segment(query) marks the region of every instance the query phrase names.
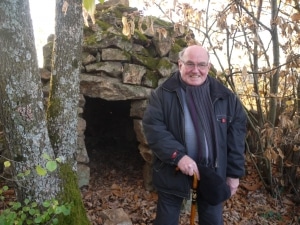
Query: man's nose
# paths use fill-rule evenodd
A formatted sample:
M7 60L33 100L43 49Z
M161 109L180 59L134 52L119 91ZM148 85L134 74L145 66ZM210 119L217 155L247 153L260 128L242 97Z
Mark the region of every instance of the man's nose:
M199 70L197 65L196 63L193 67L192 71L194 72L198 72Z

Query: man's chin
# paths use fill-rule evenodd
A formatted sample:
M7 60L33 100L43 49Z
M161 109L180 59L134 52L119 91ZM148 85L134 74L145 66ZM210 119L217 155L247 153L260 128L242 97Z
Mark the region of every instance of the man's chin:
M203 84L205 80L202 79L204 78L196 78L198 79L193 79L189 80L188 85L195 86L199 86Z

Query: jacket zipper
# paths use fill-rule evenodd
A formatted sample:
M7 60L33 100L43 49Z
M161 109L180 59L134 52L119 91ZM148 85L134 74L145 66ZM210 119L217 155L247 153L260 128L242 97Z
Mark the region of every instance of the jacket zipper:
M179 94L183 94L181 93L181 89L178 90L180 91L175 91L176 93L177 98L181 108L181 112L183 115L184 116L180 119L182 120L177 122L182 124L182 126L179 125L181 124L178 124L178 127L181 127L180 136L181 134L181 138L184 142L185 149L186 147L186 142L184 136L185 138L185 131L184 126L185 128L184 115L184 110L183 105L181 101L181 99L179 95Z
M219 148L217 148L217 156L215 158L215 166L214 164L215 168L218 168L218 162ZM217 98L216 97L212 103L213 107L214 110L215 104L220 98L218 97Z

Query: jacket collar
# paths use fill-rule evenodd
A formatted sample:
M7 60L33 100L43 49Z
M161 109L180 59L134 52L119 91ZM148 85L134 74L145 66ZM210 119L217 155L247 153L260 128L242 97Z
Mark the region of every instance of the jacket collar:
M213 100L219 98L227 98L231 91L214 78L209 75L208 74L207 78L210 82L210 91L211 99ZM178 71L176 72L175 72L162 84L162 88L163 88L166 90L171 92L180 90L180 72Z

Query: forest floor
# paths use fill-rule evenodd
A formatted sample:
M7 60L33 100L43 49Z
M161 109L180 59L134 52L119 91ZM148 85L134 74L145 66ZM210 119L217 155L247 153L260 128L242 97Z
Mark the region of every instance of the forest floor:
M143 182L143 176L142 169L144 161L141 157L132 157L132 153L124 151L122 154L112 151L100 152L92 152L90 156L90 162L91 174L90 185L81 188L83 200L87 213L92 225L103 225L104 221L100 218L102 210L122 208L130 218L134 225L152 225L155 215L157 197L156 193L145 190ZM292 200L294 196L284 195L276 198L271 196L269 192L266 191L261 182L253 164L247 160L246 165L246 176L241 179L240 186L236 195L231 198L224 203L224 211L223 216L225 225L295 225L300 224L300 205L295 204ZM5 200L0 202L0 213L2 208L7 205L7 200L13 200L14 192L12 188L4 193ZM186 212L182 211L180 218L180 225L189 225L190 213L188 209ZM0 187L6 183L0 179ZM194 225L198 225L196 217Z
M101 158L98 152L93 153L93 157L90 156L91 178L89 187L82 188L82 194L85 206L89 217L93 225L99 225L104 224L100 215L102 210L110 209L121 208L128 214L131 220L134 225L152 225L155 217L155 213L157 198L156 193L145 190L143 183L142 168L143 164L143 160L137 157L133 158L131 153L125 151L124 154L116 154L109 151L105 154L101 153ZM224 203L224 211L223 216L225 225L295 225L300 224L300 205L295 204L292 200L293 196L288 195L284 196L273 197L265 189L261 182L253 164L247 158L246 165L246 176L241 179L240 183L240 187L235 195ZM180 217L180 225L188 225L190 218L190 211L183 212ZM198 225L196 217L195 224Z

